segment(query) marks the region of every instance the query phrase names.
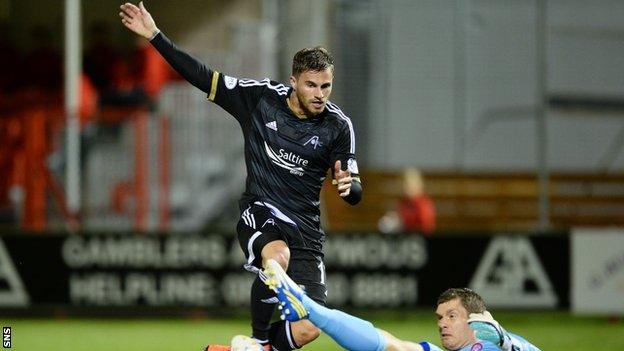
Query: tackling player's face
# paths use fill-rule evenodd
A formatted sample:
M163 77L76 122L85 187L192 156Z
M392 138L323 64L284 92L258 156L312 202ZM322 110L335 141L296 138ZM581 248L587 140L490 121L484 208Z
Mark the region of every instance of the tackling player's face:
M300 73L298 77L291 76L290 81L296 95L298 107L307 117L312 117L324 111L328 99L332 91L333 69L329 68L322 71L307 71Z
M438 320L438 326L442 345L449 350L457 350L476 341L476 339L473 331L468 324L468 312L462 304L460 300L458 298L439 304L437 308L436 313Z

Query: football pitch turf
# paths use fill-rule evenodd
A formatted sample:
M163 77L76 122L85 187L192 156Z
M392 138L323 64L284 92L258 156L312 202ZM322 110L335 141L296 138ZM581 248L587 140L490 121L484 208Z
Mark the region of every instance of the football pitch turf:
M12 334L12 350L33 350L138 351L199 351L208 343L228 344L231 337L236 334L245 334L249 332L248 321L243 318L230 319L224 318L174 319L90 319L76 318L54 319L28 319L18 318L8 319L0 317L1 326L10 326ZM574 317L565 312L500 312L495 315L508 330L516 332L532 341L544 351L605 350L624 350L624 323L620 320L609 320L605 318L581 317ZM387 330L401 338L414 341L429 340L439 345L434 314L427 312L414 312L405 314L387 313L364 313L359 316L372 320L377 327ZM319 339L303 349L312 351L341 350L325 334Z

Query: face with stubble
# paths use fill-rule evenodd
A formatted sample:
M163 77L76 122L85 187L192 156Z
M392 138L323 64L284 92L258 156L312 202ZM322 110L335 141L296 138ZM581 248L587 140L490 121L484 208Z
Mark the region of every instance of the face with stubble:
M303 114L308 117L313 117L323 112L332 90L333 72L331 68L320 71L305 71L296 76L290 76L290 82L294 92L296 99L291 99L293 106L297 113Z

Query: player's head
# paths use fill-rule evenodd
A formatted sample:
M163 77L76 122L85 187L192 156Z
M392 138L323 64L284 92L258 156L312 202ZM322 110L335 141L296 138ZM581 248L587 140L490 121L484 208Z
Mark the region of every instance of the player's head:
M311 71L319 72L328 69L333 73L334 67L333 57L332 56L327 49L321 46L317 46L312 48L304 48L297 52L293 58L292 67L292 76L298 77L302 72Z
M449 288L440 295L437 302L438 306L442 303L450 301L454 299L459 299L463 307L467 310L468 314L473 313L481 313L486 310L486 306L484 301L482 297L478 294L472 290L468 288Z
M449 350L457 350L476 341L473 330L468 325L469 313L482 313L486 308L483 299L475 292L467 288L450 288L442 293L438 298L437 305L436 314L438 318L438 326L442 345Z
M299 105L307 116L316 116L324 110L332 88L334 65L332 56L325 48L318 46L313 48L305 48L296 53L293 59L292 68L292 74L290 78L291 85L299 101Z

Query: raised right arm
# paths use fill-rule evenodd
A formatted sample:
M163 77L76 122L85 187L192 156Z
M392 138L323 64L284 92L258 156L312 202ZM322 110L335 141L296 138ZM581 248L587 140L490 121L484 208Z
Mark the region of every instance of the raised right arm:
M206 93L209 93L212 85L213 72L200 61L189 54L181 50L166 37L157 27L150 13L147 11L142 2L140 2L138 7L130 3L126 3L120 6L121 10L119 14L122 20L123 25L135 33L149 40L152 44L172 67L183 77L190 83Z

